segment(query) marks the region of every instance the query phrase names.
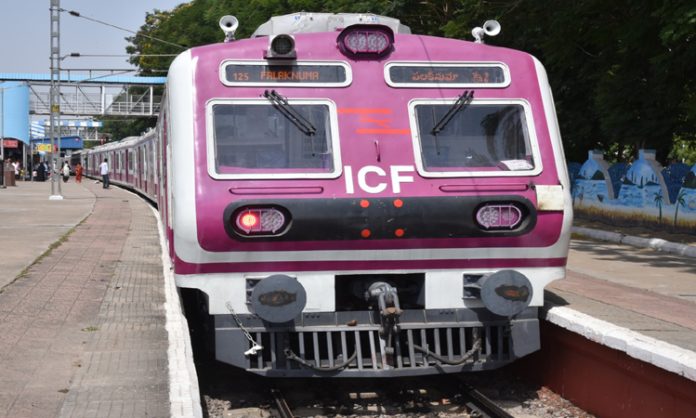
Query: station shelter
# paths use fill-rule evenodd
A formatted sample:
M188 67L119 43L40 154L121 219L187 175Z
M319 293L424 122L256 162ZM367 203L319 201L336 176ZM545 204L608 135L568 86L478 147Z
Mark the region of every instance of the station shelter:
M27 83L21 82L0 82L0 138L2 138L2 143L0 159L5 160L9 159L23 161L29 150L29 136L30 132L29 113L29 88Z

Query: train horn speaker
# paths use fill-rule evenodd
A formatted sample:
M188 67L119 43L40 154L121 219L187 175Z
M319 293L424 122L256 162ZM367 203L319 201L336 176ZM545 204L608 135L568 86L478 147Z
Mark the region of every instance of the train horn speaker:
M476 27L471 31L472 35L475 39L475 43L483 43L484 36L495 36L499 34L501 30L501 25L495 20L488 20L484 22L483 27Z
M499 34L501 30L501 26L498 21L494 20L487 20L486 22L485 20L483 27L484 33L488 36L495 36Z
M225 34L225 42L229 42L234 40L234 35L239 25L238 19L236 17L229 15L225 15L220 19L219 24L220 28L222 29Z

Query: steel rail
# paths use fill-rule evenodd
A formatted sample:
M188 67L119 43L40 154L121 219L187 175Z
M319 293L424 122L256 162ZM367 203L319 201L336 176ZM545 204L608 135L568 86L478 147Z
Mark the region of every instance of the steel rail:
M475 418L512 418L514 417L499 406L499 405L468 383L466 383L462 377L455 377L460 382L461 394L464 400L464 405L471 410L470 415Z
M285 399L280 391L280 390L274 388L270 390L272 396L276 404L279 413L281 418L295 418Z

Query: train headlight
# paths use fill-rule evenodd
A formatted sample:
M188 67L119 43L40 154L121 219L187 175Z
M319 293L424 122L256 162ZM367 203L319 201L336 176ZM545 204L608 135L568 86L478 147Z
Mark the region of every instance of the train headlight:
M388 27L372 25L353 25L343 30L337 38L337 42L340 50L346 55L351 56L356 58L361 57L382 57L391 51L393 46L394 38L393 32Z
M511 203L499 204L501 203L487 203L478 208L476 212L476 221L481 228L488 230L511 230L517 227L523 221L523 213L517 206Z
M270 37L268 50L266 51L265 58L270 59L296 59L297 56L295 48L295 40L291 35L285 34L280 34Z
M243 236L255 236L259 235L266 236L280 235L284 232L289 223L289 217L283 211L278 208L272 207L245 207L237 210L232 217L233 226L236 233Z

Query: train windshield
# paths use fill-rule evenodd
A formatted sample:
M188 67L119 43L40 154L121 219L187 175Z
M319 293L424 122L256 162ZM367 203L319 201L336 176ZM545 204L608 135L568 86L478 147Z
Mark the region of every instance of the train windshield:
M239 103L214 103L209 108L209 124L213 132L213 145L214 165L216 174L258 177L284 175L290 178L293 174L324 175L334 172L336 166L332 136L331 109L328 104L292 103L292 109L303 117L313 129L303 129L281 108L267 101L254 101Z
M502 103L472 103L458 111L441 130L434 129L452 107L452 103L421 103L414 106L418 136L418 150L421 156L421 168L427 173L450 173L480 171L529 171L535 169L535 160L524 106L520 104Z

